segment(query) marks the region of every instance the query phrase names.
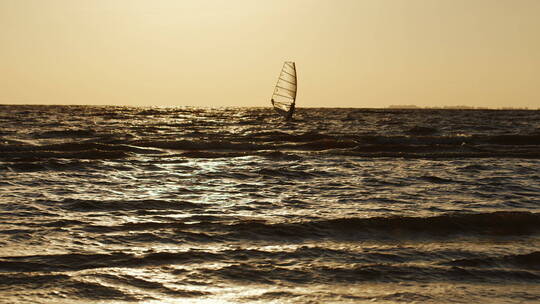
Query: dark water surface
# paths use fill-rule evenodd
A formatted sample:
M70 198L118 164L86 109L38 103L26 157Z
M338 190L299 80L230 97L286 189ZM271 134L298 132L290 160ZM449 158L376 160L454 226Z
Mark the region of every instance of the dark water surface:
M536 303L540 301L540 111L339 109L299 109L296 122L284 123L268 108L158 108L55 106L0 106L0 303L372 303Z

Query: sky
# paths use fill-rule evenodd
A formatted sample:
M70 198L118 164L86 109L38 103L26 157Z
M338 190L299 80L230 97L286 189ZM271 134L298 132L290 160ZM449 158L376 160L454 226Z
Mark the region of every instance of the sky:
M506 107L540 108L540 1L536 0L87 0L0 0L0 104L85 104L169 106L267 106L284 60L296 62L298 77L297 107L386 107L390 105Z

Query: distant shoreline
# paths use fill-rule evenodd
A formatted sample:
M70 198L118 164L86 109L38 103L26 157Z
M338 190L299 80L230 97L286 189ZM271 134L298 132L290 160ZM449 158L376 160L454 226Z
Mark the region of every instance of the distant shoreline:
M525 107L501 107L497 108L485 107L477 107L460 105L458 106L450 106L432 107L430 106L422 107L414 105L391 105L386 108L393 109L438 109L461 110L540 110L540 108L537 109Z

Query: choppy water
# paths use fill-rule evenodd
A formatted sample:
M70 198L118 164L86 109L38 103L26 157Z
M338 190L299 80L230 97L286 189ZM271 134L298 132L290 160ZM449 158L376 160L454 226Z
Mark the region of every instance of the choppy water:
M0 303L360 303L364 302L479 303L532 303L540 301L540 111L333 109L299 109L296 121L284 124L269 108L158 108L47 106L0 106Z

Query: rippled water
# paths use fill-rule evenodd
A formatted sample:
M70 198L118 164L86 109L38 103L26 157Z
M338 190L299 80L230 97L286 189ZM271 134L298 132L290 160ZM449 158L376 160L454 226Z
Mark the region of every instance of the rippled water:
M0 303L308 303L409 302L434 303L473 302L496 303L536 303L540 299L540 111L338 109L299 109L295 122L285 123L268 108L155 108L56 106L0 106Z

